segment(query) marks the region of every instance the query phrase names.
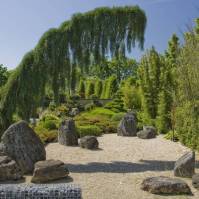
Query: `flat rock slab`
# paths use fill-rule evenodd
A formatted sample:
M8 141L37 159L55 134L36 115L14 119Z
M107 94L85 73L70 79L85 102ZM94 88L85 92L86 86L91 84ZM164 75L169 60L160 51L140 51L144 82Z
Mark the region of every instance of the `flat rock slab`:
M195 152L189 152L185 154L176 161L174 169L174 175L180 177L192 177L194 175L195 171Z
M17 180L21 179L23 177L22 173L19 168L16 162L9 157L7 156L0 156L0 181Z
M46 184L48 185L43 184L39 185L33 184L23 184L19 185L15 184L11 184L9 185L1 185L0 188L0 198L5 199L32 199L48 199L46 198L55 199L81 199L82 197L81 189L77 186L76 185L56 184Z
M190 189L188 185L182 180L176 178L172 178L161 176L159 177L151 177L147 178L142 182L141 187L142 190L147 191L153 194L167 194L176 195L185 194L190 195L192 194Z
M39 138L33 130L33 129L29 127L28 123L24 121L20 121L20 122L14 124L9 127L4 133L2 137L2 141L1 150L10 157L17 162L17 163L21 170L24 174L32 172L34 168L34 164L39 161L41 160L45 160L46 158L46 154L44 146Z
M61 161L57 160L48 160L44 161L40 161L35 164L35 167L32 179L31 178L31 182L36 183L42 183L51 181L56 180L67 177L69 173L67 166Z
M84 136L86 137L82 137L80 140L80 145L82 148L91 149L98 149L99 145L99 143L96 137L94 136Z

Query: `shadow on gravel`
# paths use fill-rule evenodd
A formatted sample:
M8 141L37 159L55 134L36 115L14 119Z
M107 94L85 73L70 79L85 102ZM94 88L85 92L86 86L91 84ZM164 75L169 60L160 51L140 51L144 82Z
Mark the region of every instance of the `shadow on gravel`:
M110 163L105 163L93 162L86 164L67 164L68 167L70 172L77 173L95 173L99 172L116 173L131 173L136 172L155 171L164 171L173 170L175 162L173 161L167 161L149 160L140 160L140 163L136 163L121 161L114 161Z

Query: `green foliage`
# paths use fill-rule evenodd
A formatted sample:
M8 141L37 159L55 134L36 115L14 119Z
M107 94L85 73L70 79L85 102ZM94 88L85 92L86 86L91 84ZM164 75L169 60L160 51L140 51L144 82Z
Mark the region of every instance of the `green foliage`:
M57 129L56 124L53 120L48 120L44 122L43 125L44 128L49 130L53 130Z
M103 85L102 81L98 79L97 80L95 84L95 94L97 97L99 99L102 93Z
M85 105L85 109L86 111L90 111L94 109L95 107L96 106L92 103L87 104Z
M28 120L31 115L35 113L36 109L41 103L45 94L45 90L47 86L52 89L54 97L55 104L59 104L59 93L65 89L66 83L71 77L71 72L74 67L80 66L84 72L88 70L91 63L100 64L108 54L112 57L118 57L120 53L125 58L126 50L127 49L129 53L137 43L142 50L144 42L144 35L146 24L146 17L144 11L137 6L128 7L100 8L96 9L83 14L77 14L72 17L71 20L65 22L58 28L51 29L44 34L34 49L25 55L18 67L10 77L7 83L1 92L0 111L0 133L12 123L12 116L16 111L23 119Z
M77 131L80 137L83 137L88 135L93 136L98 136L102 135L102 131L98 126L94 125L87 125L85 126L79 126L77 127Z
M141 109L141 94L140 89L136 83L135 79L133 78L128 78L124 83L123 87L122 88L123 98L124 104L126 109L134 110L138 110L137 111Z
M108 99L113 98L118 89L118 84L117 77L114 75L109 77L107 83L106 81L105 94L105 99Z
M139 69L139 73L140 87L141 85L143 99L142 100L143 107L145 114L151 118L151 119L155 119L157 115L157 109L159 93L161 88L160 83L161 70L162 64L162 60L160 56L153 47L150 51L148 51L146 55L144 55L141 61Z
M85 98L85 85L83 80L81 79L79 84L78 93L81 98Z
M1 87L6 84L6 83L8 79L9 73L6 67L4 67L1 63L0 65L0 87Z
M123 96L121 91L117 91L119 92L116 92L114 99L110 102L108 102L105 106L106 110L107 109L113 110L112 111L117 113L120 112L125 112L124 103L122 99Z
M79 115L75 117L75 119L77 126L86 126L90 125L92 126L96 126L101 129L101 133L116 133L117 131L117 126L119 122L112 119L114 115L118 114L113 111L103 108L94 108L93 110L84 112Z
M90 79L87 83L86 95L86 99L87 97L88 99L92 97L90 96L93 95L95 91L94 88L95 90L95 85L94 84Z
M165 134L164 138L170 140L174 141L178 141L179 140L179 136L176 131L170 131L166 134Z
M58 133L57 130L49 130L45 128L41 125L37 125L34 130L35 130L36 133L44 144L47 143L53 142L56 141Z
M114 121L119 121L117 122L121 121L125 114L126 113L120 112L122 113L118 113L112 116L111 120Z

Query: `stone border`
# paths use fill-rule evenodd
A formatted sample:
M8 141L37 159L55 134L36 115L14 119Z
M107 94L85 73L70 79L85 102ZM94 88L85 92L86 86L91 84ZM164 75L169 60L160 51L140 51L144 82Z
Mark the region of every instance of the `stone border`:
M0 199L80 199L82 198L81 194L81 190L79 186L71 184L66 184L60 183L62 184L0 184Z

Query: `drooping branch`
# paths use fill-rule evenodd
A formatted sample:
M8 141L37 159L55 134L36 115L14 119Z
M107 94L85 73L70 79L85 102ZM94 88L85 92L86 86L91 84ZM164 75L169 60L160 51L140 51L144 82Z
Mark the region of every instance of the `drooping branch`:
M83 14L75 14L70 21L66 21L57 29L51 29L44 34L35 48L24 57L14 73L10 78L7 84L3 89L0 95L1 99L0 104L0 131L4 130L12 121L13 113L17 112L23 119L28 119L35 109L41 101L45 93L45 88L47 84L50 85L54 93L55 102L58 100L57 96L65 81L67 74L70 70L72 66L78 66L82 68L82 70L88 70L91 63L100 63L107 56L116 57L120 54L125 55L126 51L131 52L137 43L141 49L143 48L146 23L146 17L144 11L137 6L129 7L99 8Z

